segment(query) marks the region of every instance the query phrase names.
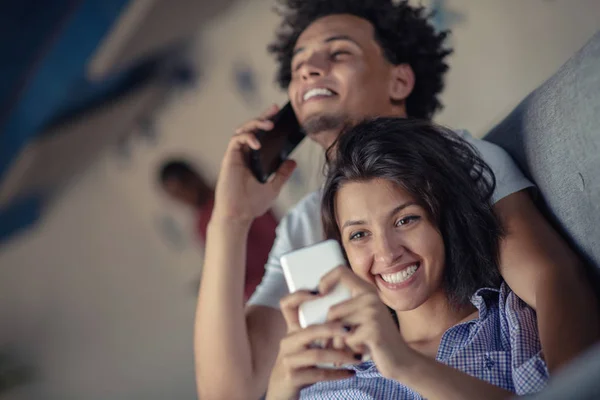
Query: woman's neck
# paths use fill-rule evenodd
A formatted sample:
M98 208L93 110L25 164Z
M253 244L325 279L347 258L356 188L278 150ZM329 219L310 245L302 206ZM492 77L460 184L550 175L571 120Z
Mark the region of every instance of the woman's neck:
M478 311L471 303L458 307L452 307L446 294L442 290L431 296L426 302L414 310L397 312L401 335L407 343L426 343L440 339L444 332L456 324L475 318Z

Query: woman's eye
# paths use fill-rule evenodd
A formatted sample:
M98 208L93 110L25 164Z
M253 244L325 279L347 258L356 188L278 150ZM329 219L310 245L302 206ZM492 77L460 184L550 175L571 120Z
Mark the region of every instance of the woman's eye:
M397 221L396 226L405 226L415 222L421 218L418 216L408 216L402 218Z
M361 231L360 232L356 232L351 234L349 239L352 240L358 240L364 238L366 235L366 233Z

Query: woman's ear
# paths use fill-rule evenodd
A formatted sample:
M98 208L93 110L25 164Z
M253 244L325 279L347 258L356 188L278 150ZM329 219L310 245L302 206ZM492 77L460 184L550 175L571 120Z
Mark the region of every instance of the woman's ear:
M406 100L413 91L415 83L415 75L410 65L406 64L400 64L392 67L390 83L390 99L394 102L398 102Z

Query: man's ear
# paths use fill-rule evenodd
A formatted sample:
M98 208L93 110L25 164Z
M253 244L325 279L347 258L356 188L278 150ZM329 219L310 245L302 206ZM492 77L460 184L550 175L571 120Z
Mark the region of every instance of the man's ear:
M410 65L406 64L400 64L392 67L390 79L390 99L395 102L405 100L413 91L415 83L415 75Z

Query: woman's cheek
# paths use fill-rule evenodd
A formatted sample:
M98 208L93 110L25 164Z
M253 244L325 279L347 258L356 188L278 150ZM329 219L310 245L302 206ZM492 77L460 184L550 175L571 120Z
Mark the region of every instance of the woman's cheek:
M371 258L368 253L365 249L347 249L347 255L351 265L353 272L363 279L371 283L373 279L370 274L371 262L370 263Z

